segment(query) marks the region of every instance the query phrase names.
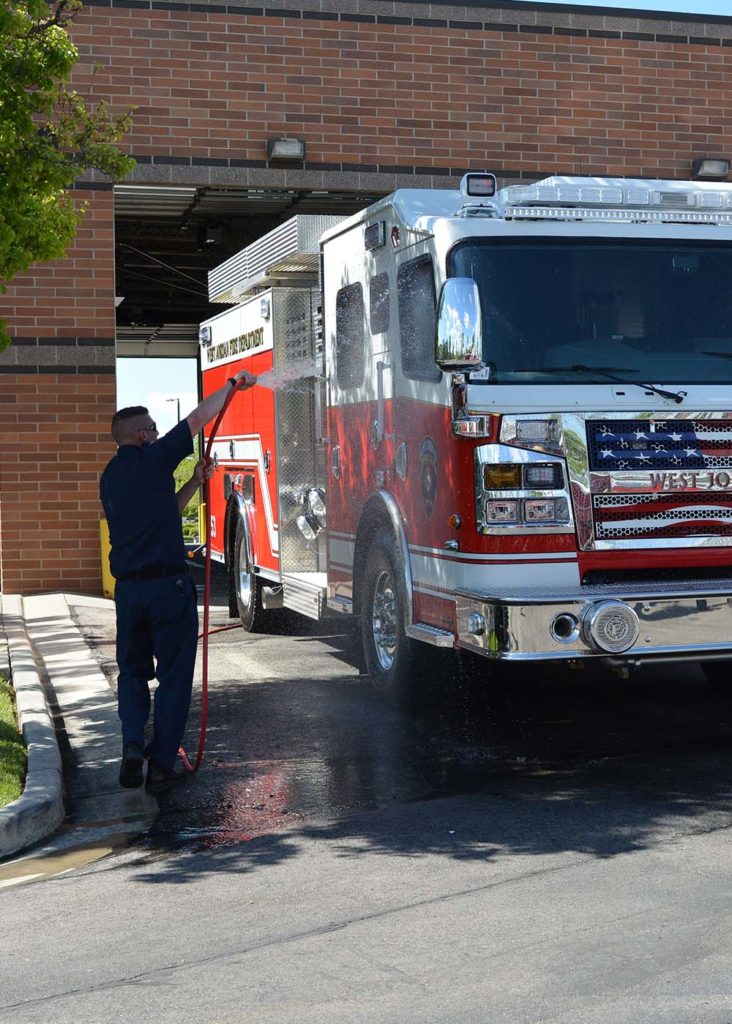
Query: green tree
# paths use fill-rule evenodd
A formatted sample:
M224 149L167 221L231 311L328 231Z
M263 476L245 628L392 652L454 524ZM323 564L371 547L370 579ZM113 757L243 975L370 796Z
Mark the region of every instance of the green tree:
M0 0L0 294L14 276L27 270L32 262L62 257L74 237L84 211L84 204L76 203L67 191L83 173L93 168L118 179L131 171L135 161L119 152L115 144L125 134L130 122L130 112L115 117L104 102L91 103L67 84L79 55L68 34L69 23L82 7L81 0ZM0 320L0 352L9 344L6 325Z
M195 492L182 513L184 538L188 541L198 537L198 517L201 498L200 499L200 489ZM194 450L193 454L184 458L174 471L175 488L176 492L191 478L196 464L199 459L199 440L197 436L194 440Z

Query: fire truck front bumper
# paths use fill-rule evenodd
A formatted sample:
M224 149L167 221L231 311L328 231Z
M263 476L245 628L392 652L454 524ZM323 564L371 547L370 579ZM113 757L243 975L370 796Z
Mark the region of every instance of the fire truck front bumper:
M493 659L515 662L601 658L630 662L658 660L680 661L713 658L732 658L732 579L636 585L617 584L570 589L516 589L500 593L459 591L457 595L458 645Z

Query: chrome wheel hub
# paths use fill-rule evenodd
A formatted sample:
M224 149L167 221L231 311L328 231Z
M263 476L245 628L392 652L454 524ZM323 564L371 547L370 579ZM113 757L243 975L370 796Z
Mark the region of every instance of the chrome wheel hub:
M385 672L391 671L395 661L397 644L397 601L392 579L390 573L383 571L378 576L375 583L372 607L371 621L373 642L380 668Z
M252 598L252 581L250 572L248 571L247 550L245 539L243 539L241 544L238 563L239 565L239 577L238 582L239 598L242 606L248 609L250 606Z

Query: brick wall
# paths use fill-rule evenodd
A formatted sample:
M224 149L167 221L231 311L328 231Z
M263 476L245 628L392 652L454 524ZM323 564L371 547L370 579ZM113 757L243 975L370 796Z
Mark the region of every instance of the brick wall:
M108 429L115 406L114 333L113 200L111 188L80 191L80 200L88 203L88 213L67 258L34 269L34 273L17 279L0 302L0 313L7 321L14 343L0 358L0 569L2 590L8 594L58 590L100 592L98 478L114 448Z
M425 18L414 5L285 0L273 8L191 1L184 12L163 0L125 0L124 7L91 4L73 30L84 59L79 81L88 82L93 64L102 64L93 86L116 105L135 104L134 128L128 140L129 150L148 164L218 168L265 168L265 139L291 133L306 140L308 169L362 172L445 173L488 167L507 177L561 172L685 177L695 156L729 152L732 132L727 103L731 76L727 47L732 44L732 19L614 17L605 12L557 13L538 6L491 3L463 8L424 5ZM144 163L136 177L147 176Z

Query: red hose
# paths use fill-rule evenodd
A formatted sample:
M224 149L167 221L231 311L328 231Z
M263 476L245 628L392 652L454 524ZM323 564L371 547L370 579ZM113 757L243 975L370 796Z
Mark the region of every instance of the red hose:
M186 771L192 774L197 772L203 760L204 755L208 716L208 637L213 633L235 628L239 628L239 624L209 630L210 583L211 562L210 546L207 527L206 535L207 541L205 545L204 576L203 628L199 636L202 641L202 679L201 720L198 747L195 761L191 763L182 745L179 750L179 755ZM204 464L209 464L212 445L222 419L235 393L247 384L243 379L232 387L215 421L209 436L204 455ZM210 507L210 483L208 478L204 476L204 500L207 513Z

